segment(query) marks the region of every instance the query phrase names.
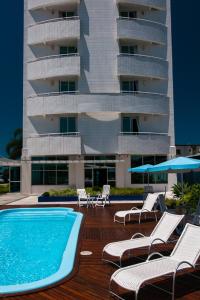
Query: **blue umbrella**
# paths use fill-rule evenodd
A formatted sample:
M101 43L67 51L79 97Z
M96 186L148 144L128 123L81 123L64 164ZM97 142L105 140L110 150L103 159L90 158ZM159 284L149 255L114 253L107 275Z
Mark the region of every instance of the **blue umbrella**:
M135 173L133 172L138 173L146 173L150 172L148 170L154 166L150 164L145 164L147 165L138 166L140 167L130 168L129 167L128 172L132 172Z
M148 172L152 173L154 172L158 172L177 173L181 173L181 177L182 189L183 192L183 173L186 172L190 172L191 170L200 169L200 160L190 158L186 157L178 157L156 165L148 169Z
M151 168L148 169L148 172L159 172L178 173L185 172L200 168L200 160L190 158L186 157L178 157L156 165Z
M128 172L137 173L148 173L148 187L149 185L149 169L153 167L153 165L149 164L145 164L147 165L138 166L140 167L130 168L129 167Z

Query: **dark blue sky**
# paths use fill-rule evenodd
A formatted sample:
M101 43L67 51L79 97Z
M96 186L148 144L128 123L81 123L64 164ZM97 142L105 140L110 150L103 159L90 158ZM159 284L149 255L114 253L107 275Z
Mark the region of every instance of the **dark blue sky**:
M200 63L200 41L198 37L200 29L199 20L200 0L192 0L193 5L188 5L188 1L184 0L172 0L172 15L173 37L174 75L175 110L176 142L180 144L195 143L200 145L200 98L199 94L200 86L200 77L199 73ZM22 127L22 88L23 84L22 80L23 72L22 66L23 62L23 0L12 1L12 6L9 1L2 1L1 6L2 12L9 12L9 17L7 13L2 13L0 20L1 45L0 50L0 88L1 92L0 121L0 153L4 153L5 145L10 138L15 128Z

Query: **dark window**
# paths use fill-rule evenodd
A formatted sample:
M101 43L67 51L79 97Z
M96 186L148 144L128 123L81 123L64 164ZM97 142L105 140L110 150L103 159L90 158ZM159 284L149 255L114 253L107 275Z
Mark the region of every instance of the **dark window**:
M121 11L120 13L120 17L127 18L137 18L137 11Z
M76 82L74 81L60 81L59 84L59 91L61 92L74 93L76 90Z
M68 165L64 164L33 164L32 167L32 185L68 185Z
M122 45L121 48L121 53L124 54L136 54L138 52L138 48L136 44L135 46Z
M67 54L65 55L70 54L76 54L77 52L77 47L71 46L60 46L60 54L62 55L64 55Z
M61 118L60 119L60 132L63 133L75 133L77 131L76 128L76 118L74 117L63 117Z
M71 17L75 16L75 13L72 11L60 11L59 14L59 18L64 18Z
M168 181L168 175L165 173L151 173L148 175L149 174L132 173L131 176L131 183L134 184L149 184L147 183L154 184L166 184ZM131 166L132 168L146 164L152 164L152 165L160 163L167 160L167 157L165 156L132 156L131 159Z
M139 82L136 80L132 81L122 81L121 84L121 89L122 93L124 93L137 92L139 87Z
M139 132L138 123L137 119L136 118L128 117L123 117L122 122L122 132L127 133L137 133Z

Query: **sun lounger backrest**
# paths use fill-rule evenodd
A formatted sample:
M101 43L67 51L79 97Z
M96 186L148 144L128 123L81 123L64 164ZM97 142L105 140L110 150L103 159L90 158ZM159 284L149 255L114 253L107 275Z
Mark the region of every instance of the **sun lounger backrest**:
M109 196L110 194L110 185L104 185L103 188L102 195L105 196Z
M79 198L82 199L83 197L83 199L87 198L87 195L85 189L77 189L77 193Z
M152 194L148 194L147 198L146 199L142 208L142 210L145 210L152 211L153 208L156 202L159 195L160 194L154 193Z
M174 231L175 229L183 218L185 216L183 215L178 215L172 214L165 212L151 234L151 238L156 239L156 238L160 238L166 242Z
M195 264L200 254L200 227L188 223L185 227L173 251L171 255L172 258L179 261L187 261L191 263L191 264Z

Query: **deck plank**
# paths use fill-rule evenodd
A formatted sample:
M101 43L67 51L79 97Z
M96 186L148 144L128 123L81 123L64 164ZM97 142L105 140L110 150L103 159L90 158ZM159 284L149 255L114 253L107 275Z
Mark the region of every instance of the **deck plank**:
M84 213L85 218L80 239L79 251L88 250L94 253L88 257L79 256L77 264L77 271L73 277L69 280L65 280L56 286L51 287L45 290L25 295L21 295L9 297L10 299L17 300L102 300L106 300L111 299L108 292L109 278L116 269L114 266L105 263L101 261L101 255L104 245L110 242L130 238L135 232L141 232L144 234L149 234L155 226L154 220L148 220L139 225L137 221L133 221L125 227L121 224L117 224L113 223L113 216L115 211L121 209L128 209L133 206L130 204L123 204L114 204L108 207L104 208L99 207L95 208L81 208L80 211ZM184 275L178 278L176 286L176 298L184 300L193 300L200 299L200 281L189 276ZM170 299L170 296L151 287L147 286L142 289L140 294L139 299L148 300L152 299L157 300L166 300ZM166 281L166 280L159 283L160 286L169 287L170 281ZM12 206L2 206L1 209L10 208L16 208ZM132 294L125 299L134 299ZM67 207L72 207L77 210L77 206L68 205ZM6 297L2 297L2 299L9 299Z

